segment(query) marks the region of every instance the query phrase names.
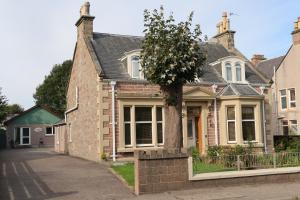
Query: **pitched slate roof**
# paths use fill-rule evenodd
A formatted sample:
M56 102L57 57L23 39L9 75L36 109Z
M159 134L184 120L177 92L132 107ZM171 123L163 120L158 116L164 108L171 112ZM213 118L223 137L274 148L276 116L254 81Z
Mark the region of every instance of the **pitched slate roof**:
M125 56L125 53L135 50L140 49L143 38L144 37L121 35L102 33L94 33L91 42L100 64L103 72L104 78L109 79L130 80L130 77L125 67L121 62L121 58ZM206 42L201 44L201 46L205 52L207 52L207 64L204 68L204 72L203 76L198 79L201 81L216 83L226 83L222 76L220 65L217 65L213 67L208 64L216 61L221 58L229 56L239 56L238 52L234 53L229 51L223 46L215 42ZM265 83L263 79L253 70L251 66L247 62L246 67L246 80L250 83Z
M275 58L263 61L258 64L256 68L267 78L270 79L272 79L273 76L274 66L276 70L277 70L283 60L285 56L280 56Z
M228 84L224 89L219 92L218 96L261 96L251 85L241 84Z

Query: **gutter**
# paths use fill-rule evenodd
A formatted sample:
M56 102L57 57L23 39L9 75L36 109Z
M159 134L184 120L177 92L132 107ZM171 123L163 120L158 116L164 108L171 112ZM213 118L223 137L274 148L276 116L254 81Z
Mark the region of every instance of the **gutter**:
M76 102L74 107L66 111L65 112L64 117L65 115L65 123L67 123L67 114L68 114L78 109L79 102L78 93L78 87L76 87Z
M113 162L117 161L116 160L116 139L115 124L116 124L115 121L115 89L116 81L111 81L110 83L112 91L112 107L111 105L112 109L111 111L112 115L112 129L113 135L112 139L113 145L113 153L112 158L113 156Z

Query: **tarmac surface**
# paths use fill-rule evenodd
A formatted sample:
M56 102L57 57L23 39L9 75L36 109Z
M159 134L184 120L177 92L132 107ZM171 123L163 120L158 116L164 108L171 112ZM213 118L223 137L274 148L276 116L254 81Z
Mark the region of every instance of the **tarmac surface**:
M266 184L249 185L245 184L237 186L206 188L202 188L187 190L174 191L157 194L135 196L131 190L127 187L114 175L107 169L107 165L92 162L81 159L55 153L50 149L41 148L39 149L26 149L0 150L0 200L7 200L32 199L42 200L46 199L65 200L92 200L96 199L105 200L117 200L119 199L130 200L206 200L300 200L300 180L297 182Z

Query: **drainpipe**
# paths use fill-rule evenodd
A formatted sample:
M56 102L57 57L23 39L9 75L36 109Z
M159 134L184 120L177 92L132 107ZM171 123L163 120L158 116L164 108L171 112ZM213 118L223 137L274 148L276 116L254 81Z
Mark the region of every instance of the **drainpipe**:
M267 146L267 139L266 130L266 126L265 111L265 101L263 98L262 103L262 112L263 122L263 126L264 142L264 147L265 153L268 153ZM265 94L264 93L264 91L265 87L260 87L261 91L261 95Z
M277 132L276 135L279 135L279 127L278 112L278 106L277 87L276 71L275 65L273 68L274 83L274 87L275 93L274 91L275 104L274 106L275 108L276 125L277 123L276 127L277 131L276 129Z
M111 110L112 114L112 126L113 138L112 136L113 144L113 155L112 155L114 163L116 160L116 153L115 149L116 145L115 126L115 89L116 81L111 81L110 83L112 91L112 112Z
M217 99L215 96L214 103L214 121L215 127L214 125L215 131L214 129L215 133L215 142L217 146L219 145L218 132L218 124L217 109ZM214 84L212 87L214 93L216 94L216 91L218 86Z
M67 114L72 112L77 109L78 109L79 102L78 93L78 87L76 87L76 98L75 96L76 99L75 100L76 102L74 107L64 112L66 113L64 113L65 119L65 123L67 123Z

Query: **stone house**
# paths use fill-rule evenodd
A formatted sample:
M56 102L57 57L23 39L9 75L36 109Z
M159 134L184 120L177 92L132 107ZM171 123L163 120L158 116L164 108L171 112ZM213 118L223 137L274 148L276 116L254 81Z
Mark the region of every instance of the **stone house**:
M67 110L65 114L65 122L56 125L57 141L60 146L58 151L66 152L73 156L76 156L91 160L98 161L105 155L113 158L131 156L135 149L162 149L164 142L164 117L162 97L159 86L151 84L145 80L140 70L139 59L139 54L143 37L101 33L93 32L93 21L95 17L91 16L89 10L89 3L85 3L81 8L80 17L76 24L78 32L67 96ZM194 82L184 86L183 99L183 148L195 147L204 154L209 146L218 145L248 145L249 139L253 142L255 147L261 150L272 150L272 136L268 129L269 103L268 81L254 67L250 61L235 47L234 40L235 32L230 29L229 20L224 12L222 21L217 25L217 35L207 42L201 43L203 50L207 52L207 63L204 69L204 75L200 77Z
M299 129L300 115L300 107L298 102L300 98L300 88L300 83L297 74L300 74L299 62L300 64L300 16L295 23L294 29L292 33L292 42L291 46L286 54L282 56L268 60L265 60L262 55L260 58L255 58L257 64L257 68L272 84L272 96L274 104L272 112L272 132L276 135L300 135Z
M7 147L12 147L12 145L15 147L32 147L45 146L52 147L54 144L54 135L55 133L53 128L53 124L61 120L60 116L49 109L45 107L41 106L35 106L20 114L15 116L4 122L6 129L6 135Z

